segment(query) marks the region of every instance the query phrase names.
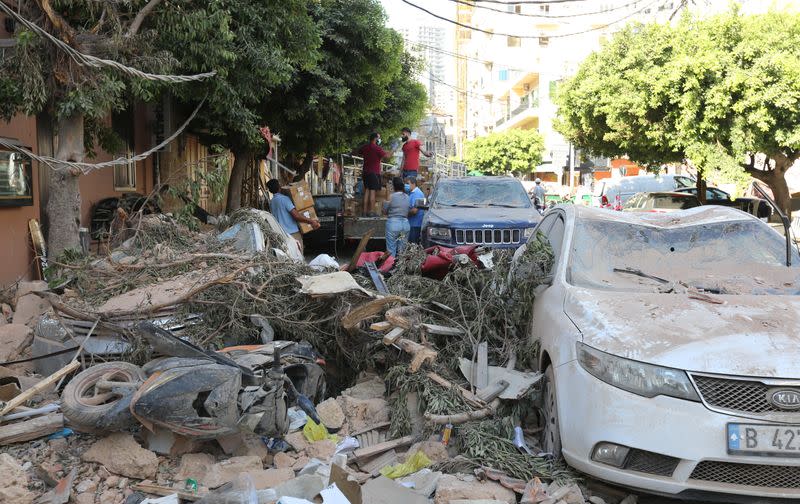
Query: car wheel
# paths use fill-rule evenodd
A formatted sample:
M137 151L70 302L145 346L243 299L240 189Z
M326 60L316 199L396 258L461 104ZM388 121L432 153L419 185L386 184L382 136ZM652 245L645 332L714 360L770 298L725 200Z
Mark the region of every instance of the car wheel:
M548 366L545 372L545 380L543 392L543 400L542 415L544 423L542 434L542 448L544 452L549 453L556 459L561 457L561 452L562 446L560 432L560 424L558 416L555 378L554 375L553 366Z

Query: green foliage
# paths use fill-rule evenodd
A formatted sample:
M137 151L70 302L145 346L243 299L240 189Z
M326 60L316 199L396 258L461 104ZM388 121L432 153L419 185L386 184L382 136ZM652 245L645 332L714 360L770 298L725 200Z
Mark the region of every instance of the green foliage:
M228 169L229 165L229 158L224 152L224 147L217 144L211 147L212 154L207 159L203 159L191 170L192 176L185 179L182 183L170 186L168 192L172 197L179 198L185 195L189 200L175 215L177 221L192 230L198 230L198 222L193 213L204 192L208 193L212 202L219 202L223 200L229 179Z
M754 16L741 15L736 8L725 14L705 19L685 15L676 25L632 25L625 28L599 51L588 58L575 76L561 87L557 96L559 115L556 128L578 147L599 155L613 156L626 155L642 164L656 164L689 159L701 172L726 174L734 178L741 173L740 163L746 154L760 152L772 157L780 155L795 159L800 151L800 15L776 12Z
M502 132L495 132L485 136L476 138L466 144L465 162L470 169L491 175L500 175L511 173L519 175L533 171L541 162L544 149L544 139L536 130L523 130L513 129Z

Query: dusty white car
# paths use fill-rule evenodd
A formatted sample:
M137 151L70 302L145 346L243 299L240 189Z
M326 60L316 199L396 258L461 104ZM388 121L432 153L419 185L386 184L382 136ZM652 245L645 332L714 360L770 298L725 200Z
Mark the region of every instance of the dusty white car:
M709 206L668 214L619 213L577 206L560 206L550 211L537 228L550 241L556 256L551 283L538 287L531 334L541 341L540 365L545 377L543 413L546 422L543 449L563 456L569 465L598 479L650 492L695 499L722 492L724 502L733 502L735 494L755 503L753 496L787 498L800 503L800 256L792 248L788 268L785 238L754 217L729 207Z

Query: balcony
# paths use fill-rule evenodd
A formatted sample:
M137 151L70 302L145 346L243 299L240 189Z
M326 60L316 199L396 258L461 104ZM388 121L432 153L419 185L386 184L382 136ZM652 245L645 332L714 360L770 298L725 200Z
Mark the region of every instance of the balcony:
M517 107L509 111L503 116L498 119L495 124L495 131L502 131L510 129L533 129L538 128L539 122L539 97L532 94L528 94L523 97Z

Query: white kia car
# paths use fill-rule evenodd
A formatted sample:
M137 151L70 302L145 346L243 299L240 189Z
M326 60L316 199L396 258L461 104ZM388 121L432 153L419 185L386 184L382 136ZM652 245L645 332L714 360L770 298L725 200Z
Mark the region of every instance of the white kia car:
M800 257L795 249L788 250L784 237L751 215L727 207L705 206L669 214L612 212L578 206L559 206L549 212L537 228L549 241L556 255L550 283L538 287L531 335L541 341L540 366L545 375L543 414L546 420L543 449L563 456L569 465L598 479L645 491L685 498L699 498L723 492L726 503L746 495L745 502L755 502L754 496L800 500Z

